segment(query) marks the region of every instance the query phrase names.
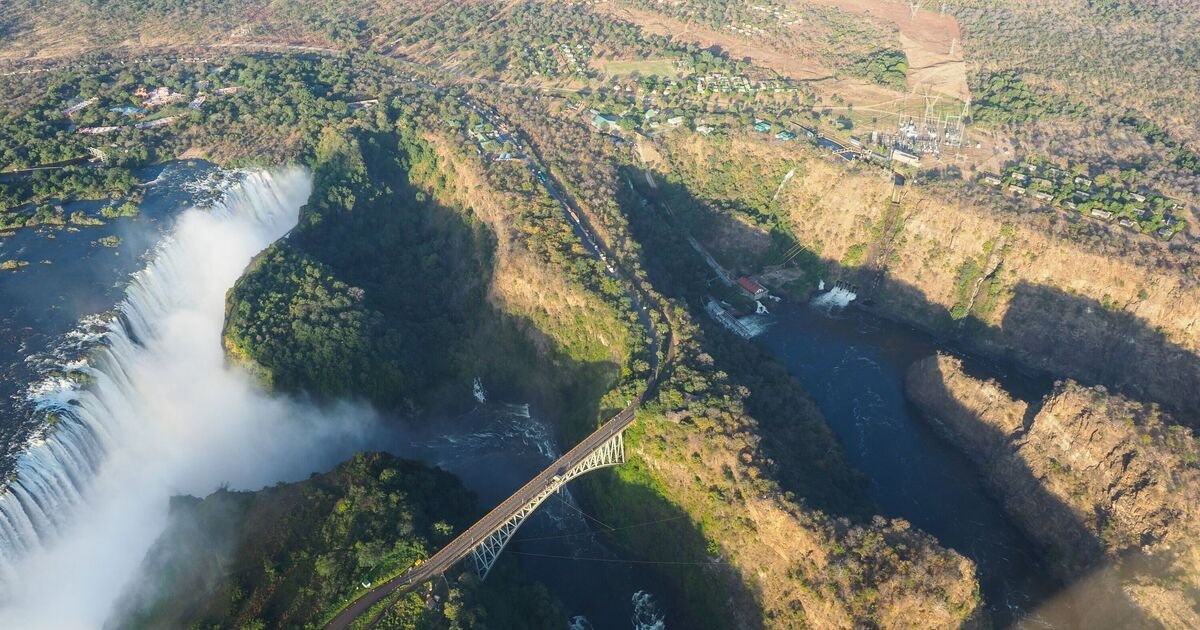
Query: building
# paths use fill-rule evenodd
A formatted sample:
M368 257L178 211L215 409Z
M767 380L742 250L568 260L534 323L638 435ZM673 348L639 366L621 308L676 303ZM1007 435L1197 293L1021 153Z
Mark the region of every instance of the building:
M591 122L592 125L599 130L614 129L618 127L619 117L612 114L602 113L595 110L591 110L593 115Z
M762 120L756 120L754 123L754 131L761 133L766 133L770 132L772 127L770 123Z
M749 277L740 277L737 282L740 288L756 301L768 297L768 290L757 282Z
M1090 215L1093 217L1098 218L1104 220L1111 220L1114 215L1113 213L1109 211L1097 208L1091 210Z
M983 181L988 185L996 187L1000 186L1002 182L1000 178L994 175L988 175L983 176Z
M893 149L891 157L893 161L915 167L920 167L920 158L917 156L899 149Z
M790 131L786 130L782 130L775 134L775 139L783 141L790 141L796 139L796 134Z

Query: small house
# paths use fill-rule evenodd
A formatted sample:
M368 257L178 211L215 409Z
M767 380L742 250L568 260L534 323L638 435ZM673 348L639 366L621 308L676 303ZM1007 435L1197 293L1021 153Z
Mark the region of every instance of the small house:
M752 298L756 301L767 297L768 293L767 289L754 280L748 277L740 277L737 282L740 288Z
M893 149L892 156L893 161L915 167L920 167L920 161L919 157L910 153L897 149Z
M1017 194L1022 195L1026 193L1026 188L1015 184L1010 184L1007 191Z
M592 109L593 116L591 123L594 127L600 130L611 129L616 128L619 118L618 116L612 114L602 113Z
M991 186L996 187L1000 186L1002 182L1000 178L993 175L985 175L982 180L987 184Z
M1049 201L1053 199L1052 195L1044 191L1038 191L1034 193L1034 197L1039 200L1044 201Z
M1128 217L1124 217L1119 219L1118 223L1123 227L1131 229L1137 229L1137 223Z
M756 120L753 127L756 132L762 133L766 133L770 132L772 127L770 123L762 120Z
M1111 220L1114 215L1112 212L1096 208L1091 210L1090 214L1092 217L1104 220Z
M775 139L783 141L790 141L796 139L796 134L790 131L786 130L782 130L775 134Z

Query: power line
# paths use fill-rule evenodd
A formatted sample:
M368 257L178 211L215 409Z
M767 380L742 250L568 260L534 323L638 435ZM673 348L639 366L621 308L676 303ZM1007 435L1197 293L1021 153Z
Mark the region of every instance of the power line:
M516 551L511 551L510 553L525 556L583 561L635 564L674 565L708 566L713 565L729 564L726 562L717 560L709 561L662 561L609 558L587 557L579 557L551 554L544 554Z
M597 523L610 531L614 530L613 527L586 513L581 509L566 502L561 491L559 494L560 502L565 506L575 510L577 512L583 516Z
M567 538L591 534L591 536L602 532L591 530L548 536L521 538L513 542L521 542ZM688 515L677 515L677 516L660 519L609 529L606 533L630 529L688 518Z

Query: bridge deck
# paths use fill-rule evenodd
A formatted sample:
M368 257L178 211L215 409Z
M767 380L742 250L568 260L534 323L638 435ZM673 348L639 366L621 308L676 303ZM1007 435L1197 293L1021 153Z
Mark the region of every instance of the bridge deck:
M398 590L418 585L443 573L466 556L483 540L494 532L540 492L551 484L555 476L574 467L607 442L615 435L625 430L635 420L635 411L640 401L633 402L541 472L419 566L376 587L361 597L336 616L327 627L333 629L346 628L355 619L384 598Z

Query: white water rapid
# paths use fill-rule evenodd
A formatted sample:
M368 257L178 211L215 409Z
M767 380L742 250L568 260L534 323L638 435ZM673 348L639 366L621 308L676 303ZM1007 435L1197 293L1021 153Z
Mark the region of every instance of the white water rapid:
M852 301L857 298L857 294L848 288L838 285L829 291L821 294L814 298L810 303L815 307L831 312L836 309L844 309Z
M367 411L348 407L322 412L305 404L268 395L240 371L226 364L221 342L225 294L254 255L292 228L312 186L306 171L291 169L268 173L250 173L210 209L193 208L180 215L170 235L158 246L146 267L133 277L115 316L75 335L99 341L96 350L72 367L87 374L91 383L83 387L65 378L51 378L30 388L30 396L40 408L54 412L58 418L42 437L33 440L19 460L16 475L0 498L0 628L99 628L166 522L169 497L175 494L207 495L224 484L236 489L253 489L327 469L364 444L373 423Z

